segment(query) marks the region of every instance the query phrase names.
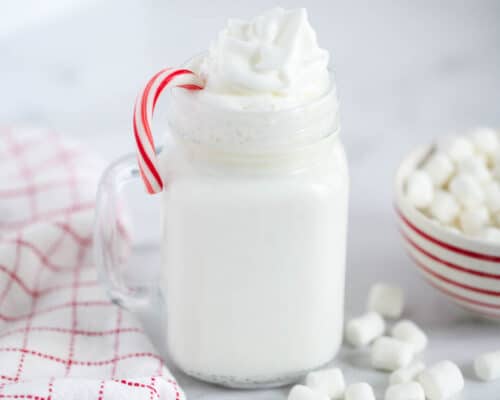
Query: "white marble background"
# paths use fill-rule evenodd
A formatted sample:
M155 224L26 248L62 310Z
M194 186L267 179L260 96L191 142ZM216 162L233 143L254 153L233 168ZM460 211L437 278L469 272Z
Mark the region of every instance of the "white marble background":
M166 65L176 65L203 49L229 16L249 17L278 3L287 7L306 6L323 46L331 51L342 109L343 135L350 161L352 185L348 254L347 295L347 315L363 310L366 291L374 279L394 280L406 288L409 298L407 315L428 328L432 342L425 358L431 361L449 357L461 364L468 380L461 399L499 400L500 382L482 385L473 379L469 360L478 352L500 347L500 326L474 319L450 303L421 280L404 254L398 237L392 207L392 178L399 159L416 144L428 142L440 134L465 130L479 124L500 126L500 2L493 0L465 1L446 0L356 1L311 0L307 1L179 0L3 0L0 4L0 123L24 123L48 126L81 140L108 160L133 149L130 125L131 109L136 94L150 74ZM179 375L190 399L282 399L286 391L233 392L212 387ZM367 368L366 355L344 350L336 362L344 368L349 381L367 380L376 386L378 397L382 397L386 376ZM143 257L154 260L155 229L140 229ZM154 224L155 213L149 210L155 201L150 198L147 208L142 201L140 212ZM160 346L161 336L151 318L148 325ZM160 112L157 122L160 130L164 121Z

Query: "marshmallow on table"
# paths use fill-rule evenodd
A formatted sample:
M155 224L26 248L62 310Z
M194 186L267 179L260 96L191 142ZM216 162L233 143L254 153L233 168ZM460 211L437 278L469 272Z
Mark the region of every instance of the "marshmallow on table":
M465 234L475 235L479 234L488 223L490 219L490 215L488 209L484 206L479 206L475 208L467 209L462 211L459 216L459 223L462 230Z
M328 395L320 392L315 391L307 386L301 385L294 385L288 395L288 400L329 400Z
M486 184L483 189L485 199L485 203L488 208L490 212L495 213L500 211L500 184L492 181Z
M484 202L485 198L483 189L478 179L473 175L465 173L461 173L454 177L449 184L449 192L454 195L457 201L465 207L471 208L479 206Z
M345 389L345 382L343 374L341 370L337 368L330 368L332 369L327 369L311 372L306 377L306 385L314 390L325 394L332 399L338 399L343 397Z
M375 312L369 312L359 317L352 319L347 323L345 335L348 342L355 347L359 347L367 345L375 339L381 336L385 331L385 322L379 313Z
M488 381L500 379L500 351L496 351L494 352L486 353L479 356L474 360L474 369L477 376L480 380Z
M465 158L458 163L458 169L460 173L464 173L469 174L475 177L479 182L484 183L491 179L491 174L487 167L485 160L478 156L474 156Z
M367 308L371 311L377 312L385 317L392 318L398 318L402 313L404 305L404 295L403 291L400 287L383 283L376 283L371 288L368 297L368 301Z
M430 177L427 172L420 170L416 170L411 173L407 179L406 186L406 195L409 200L411 204L417 208L424 208L428 207L431 203L433 198L434 192L434 188L433 183Z
M433 201L429 209L431 216L435 218L439 221L444 224L450 224L458 215L460 210L460 206L452 195L444 191L439 190L435 194Z
M474 154L474 146L471 141L466 138L462 136L452 136L440 140L438 146L441 151L445 153L455 162L457 162Z
M427 337L423 330L418 327L415 323L409 320L401 320L392 327L391 334L392 336L397 339L408 343L412 346L415 353L419 353L423 351L427 345Z
M471 137L475 147L478 152L485 154L490 157L495 156L498 150L499 146L499 140L497 132L490 128L484 128L478 128L473 131Z
M413 348L410 344L394 338L388 337L379 337L374 343L371 352L371 363L374 368L383 370L392 371L408 366L411 362L414 355Z
M355 383L348 386L345 392L344 400L375 400L375 396L372 388L369 384L364 382Z
M408 382L390 386L386 391L385 396L385 400L425 400L425 396L424 391L421 385L417 382Z
M442 187L450 178L454 171L454 167L453 163L450 158L445 153L437 152L431 155L423 167L423 170L427 172L436 187Z
M446 400L450 399L461 391L464 386L464 378L459 368L453 362L445 360L438 363L420 373L418 379L424 390L426 397L430 400Z
M420 373L425 369L425 365L422 361L417 361L405 367L396 370L396 371L392 372L389 379L390 385L392 385L410 382L415 380Z

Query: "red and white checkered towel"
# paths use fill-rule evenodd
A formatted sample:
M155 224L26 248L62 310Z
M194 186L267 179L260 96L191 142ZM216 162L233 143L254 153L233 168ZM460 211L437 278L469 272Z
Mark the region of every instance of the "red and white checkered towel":
M176 400L183 399L184 395L135 319L128 313L111 304L97 282L91 258L91 238L94 201L99 165L77 145L63 141L56 135L47 132L34 134L24 130L0 129L0 399L56 400L81 399L111 400L115 399Z

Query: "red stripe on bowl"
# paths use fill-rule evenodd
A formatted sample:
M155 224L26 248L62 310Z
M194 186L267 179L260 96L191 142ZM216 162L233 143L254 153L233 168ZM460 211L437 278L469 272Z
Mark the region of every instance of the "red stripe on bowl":
M455 270L477 276L496 280L500 280L500 274L494 274L480 271L464 267L445 260L440 258L426 250L420 246L415 242L404 232L401 229L400 232L404 239L413 247L418 251L427 257L445 266Z
M488 309L482 308L478 306L470 304L463 300L459 298L454 298L453 294L444 288L434 283L431 279L424 275L423 276L424 280L435 289L442 293L443 295L452 297L451 300L461 307L477 314L490 318L496 319L500 319L500 311L497 313L493 312L489 312Z
M410 222L397 206L396 211L399 216L404 223L411 229L419 235L433 243L450 251L469 257L492 262L500 263L500 257L476 252L455 246L446 242L439 240L423 231Z
M419 268L423 270L429 274L442 281L465 290L485 295L496 297L500 297L500 292L492 290L484 289L468 285L462 283L449 278L433 270L429 267L416 258L411 252L408 252L412 260L416 263ZM499 309L500 308L500 304L498 304Z
M471 306L469 308L468 305L472 305L478 307L489 307L492 306L488 303L479 302L475 300L462 296L450 291L442 286L434 282L428 277L424 273L423 275L424 279L433 287L441 292L446 295L452 297L455 301L460 302L460 304L476 312L495 318L495 317L500 318L500 310L498 314L494 313L483 310L479 308L475 308ZM492 308L497 308L495 304ZM462 304L467 303L469 304Z

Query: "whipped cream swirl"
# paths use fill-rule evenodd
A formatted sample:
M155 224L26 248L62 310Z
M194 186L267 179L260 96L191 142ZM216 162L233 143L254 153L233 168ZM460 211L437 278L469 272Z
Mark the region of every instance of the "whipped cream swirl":
M329 53L318 46L316 35L308 20L306 9L287 10L275 8L248 22L240 20L229 20L226 27L220 32L217 39L211 46L209 52L190 66L201 75L205 82L205 88L196 95L219 103L230 108L246 110L272 110L288 108L304 104L326 93L330 88L330 75L328 69Z

